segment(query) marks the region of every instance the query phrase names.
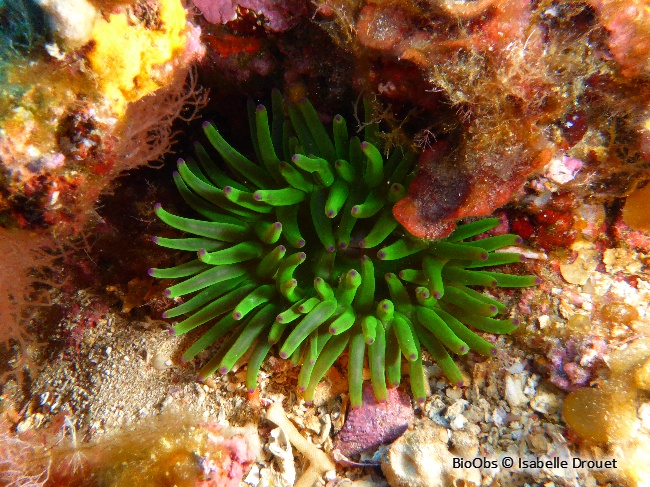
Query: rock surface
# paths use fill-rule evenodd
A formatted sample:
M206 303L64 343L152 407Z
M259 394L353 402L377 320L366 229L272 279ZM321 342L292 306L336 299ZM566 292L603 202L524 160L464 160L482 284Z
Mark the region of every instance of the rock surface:
M362 406L349 412L348 417L341 431L336 439L335 446L346 457L354 456L366 450L378 447L379 445L392 442L404 433L414 418L410 397L404 392L398 389L389 389L388 394L388 399L385 403L376 402L371 385L367 384L363 390Z
M382 470L388 482L391 487L444 487L454 485L457 479L463 479L466 485L473 483L477 485L481 485L481 476L478 469L470 469L452 468L454 455L448 450L449 433L447 429L434 423L430 420L426 419L413 423L405 434L393 443L382 460Z

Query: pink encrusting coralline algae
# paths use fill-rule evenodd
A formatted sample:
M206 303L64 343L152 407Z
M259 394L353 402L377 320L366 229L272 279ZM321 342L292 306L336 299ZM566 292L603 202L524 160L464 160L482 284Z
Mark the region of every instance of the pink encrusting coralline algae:
M375 399L371 385L366 385L363 390L363 404L358 408L350 410L346 421L335 442L335 447L342 454L347 457L355 456L364 451L392 442L402 435L414 418L410 397L403 391L399 389L388 389L388 400L384 402L379 402Z

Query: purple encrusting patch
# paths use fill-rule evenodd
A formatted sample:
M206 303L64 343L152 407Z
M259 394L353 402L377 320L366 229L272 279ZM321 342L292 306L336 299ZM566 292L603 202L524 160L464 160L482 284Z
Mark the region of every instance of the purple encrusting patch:
M376 401L371 384L366 384L363 389L362 404L359 408L350 409L345 424L336 438L334 447L347 457L353 457L367 450L374 449L383 444L390 443L402 435L414 418L414 414L408 394L398 389L388 389L388 400L380 403Z

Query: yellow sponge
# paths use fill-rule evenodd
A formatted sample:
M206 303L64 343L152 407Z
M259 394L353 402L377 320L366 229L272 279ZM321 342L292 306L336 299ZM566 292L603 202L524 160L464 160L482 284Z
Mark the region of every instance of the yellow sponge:
M99 87L113 105L116 115L122 115L128 103L140 99L165 85L169 80L174 70L170 62L184 50L186 45L186 13L180 0L159 0L158 20L161 22L155 27L148 27L140 23L130 24L125 13L111 14L107 20L99 19L95 25L92 36L94 46L88 57L93 70L99 80Z

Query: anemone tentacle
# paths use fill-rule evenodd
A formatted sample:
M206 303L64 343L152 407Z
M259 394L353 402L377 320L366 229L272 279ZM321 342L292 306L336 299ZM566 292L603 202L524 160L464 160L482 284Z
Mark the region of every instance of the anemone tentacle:
M492 267L521 261L519 254L493 252L519 241L515 234L473 239L496 227L500 220L490 218L459 225L446 240L429 242L416 239L402 231L391 212L391 205L405 196L413 169L414 155L399 148L383 159L376 124L367 125L364 140L348 136L347 122L341 115L334 116L331 137L308 100L285 106L279 91L274 93L271 113L262 105L249 109L253 145L259 164L229 145L212 122L203 124L206 137L223 159L225 170L212 160L204 146L194 144L198 162L180 160L174 179L184 200L205 219L188 218L171 214L157 204L156 215L167 224L189 236L175 239L153 237L158 245L197 253L197 259L173 268L149 270L153 277L186 279L167 288L166 294L173 297L194 294L189 300L164 314L168 318L186 315L172 330L179 335L210 322L211 326L182 357L188 361L222 337L231 334L200 372L202 378L218 371L226 374L248 349L252 349L245 383L250 391L257 387L257 376L264 359L277 342L279 355L301 365L298 385L309 403L319 382L341 353L348 349L351 406L360 406L364 365L367 358L374 393L379 400L387 399L387 387L396 387L401 379L402 354L409 364L412 393L419 402L426 396L422 367L423 349L427 350L453 384L462 384L462 375L450 354L462 355L471 350L489 357L496 353L495 347L471 329L500 334L512 332L517 326L502 303L468 286L495 287L523 287L538 284L536 276L522 276L493 272Z

